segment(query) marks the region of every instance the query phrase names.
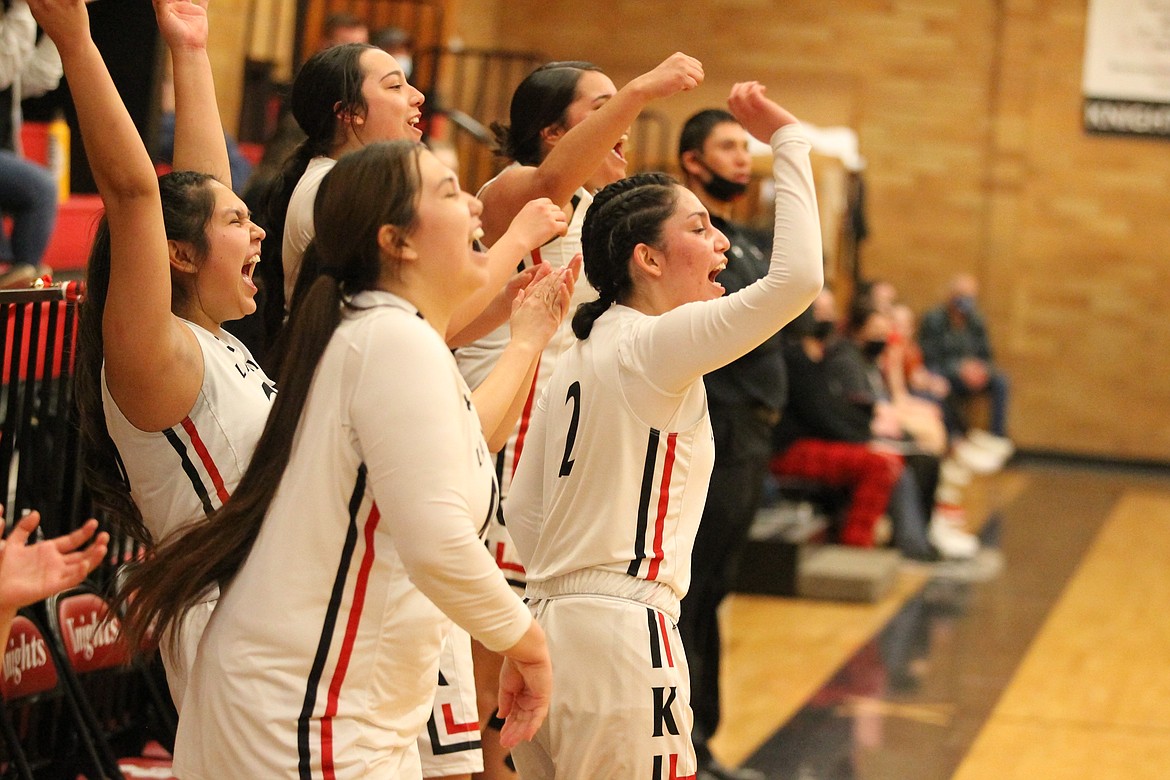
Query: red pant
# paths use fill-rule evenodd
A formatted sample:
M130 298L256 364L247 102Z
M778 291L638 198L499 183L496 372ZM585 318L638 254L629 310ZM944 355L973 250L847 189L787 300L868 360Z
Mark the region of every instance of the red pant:
M887 508L892 490L903 469L903 459L897 454L874 451L867 444L813 439L796 440L785 452L774 456L769 468L776 476L792 476L812 480L832 487L849 488L851 496L845 513L840 542L847 545L870 547L874 546L874 528L877 520Z

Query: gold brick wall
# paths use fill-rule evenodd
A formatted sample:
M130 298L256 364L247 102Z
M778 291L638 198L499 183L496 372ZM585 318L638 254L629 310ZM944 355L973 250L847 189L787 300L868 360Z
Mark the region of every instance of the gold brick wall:
M752 78L768 83L770 92L807 121L823 126L846 125L857 130L865 160L870 240L863 246L862 265L868 274L892 279L915 308L924 309L940 296L947 280L958 271L973 271L981 280L995 346L1015 385L1011 432L1023 447L1089 455L1170 461L1170 170L1170 142L1086 136L1080 127L1080 86L1085 20L1084 0L821 0L680 2L663 0L599 0L589 3L465 0L456 9L454 29L475 30L478 40L512 48L541 50L553 58L586 58L601 64L619 85L679 49L702 59L708 75L703 88L657 105L677 124L695 109L721 103L733 81Z

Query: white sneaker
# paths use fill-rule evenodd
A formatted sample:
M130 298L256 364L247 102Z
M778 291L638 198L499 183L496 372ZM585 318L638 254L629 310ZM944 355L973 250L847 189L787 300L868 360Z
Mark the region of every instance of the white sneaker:
M966 438L976 445L1000 456L1005 461L1013 455L1015 451L1014 443L1010 439L979 429L970 429Z
M940 484L953 486L960 488L969 484L972 478L972 473L970 469L962 464L955 457L951 457L944 460L940 466Z
M954 445L952 451L955 458L962 464L976 474L985 475L994 473L1000 470L1007 459L999 454L983 448L968 440L963 440Z
M935 511L932 516L928 532L928 539L945 559L967 559L972 558L978 553L980 546L977 537L963 530L958 526L953 518L943 511Z

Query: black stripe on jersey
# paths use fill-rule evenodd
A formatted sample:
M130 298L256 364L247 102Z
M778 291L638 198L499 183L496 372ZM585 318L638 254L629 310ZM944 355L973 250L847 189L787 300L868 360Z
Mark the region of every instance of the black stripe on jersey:
M653 609L647 608L647 612L649 632L651 660L653 668L662 668L661 641L659 631L659 626L656 614Z
M628 568L628 575L637 577L641 561L646 557L645 548L645 540L648 524L648 514L651 497L654 487L654 475L657 452L660 438L660 431L651 427L648 442L640 493L637 522L636 543L635 555Z
M653 757L653 765L652 776L653 780L664 780L663 775L663 766L662 764L663 758L660 754Z
M349 522L347 533L320 636L317 651L308 677L304 701L298 720L298 732L299 777L303 780L311 780L312 776L310 740L310 725L320 683L339 613L349 569L358 538L357 515L364 497L366 478L366 467L364 463L359 466L354 488L349 503Z
M435 756L446 755L450 754L481 749L481 740L477 739L448 744L443 744L439 735L436 718L433 709L427 724L427 729L432 751Z
M492 482L490 499L488 511L481 526L477 530L477 535L482 539L488 529L493 517L499 517L501 524L503 523L499 500L498 485L497 481L493 478Z
M200 500L206 515L211 515L214 509L201 477L189 455L186 446L173 429L167 428L163 432L167 440L179 456L182 469L190 481L193 488Z
M499 486L503 484L504 463L506 458L507 446L496 454L495 461L496 484ZM503 508L502 494L501 500L496 503L496 519L500 526L506 526Z

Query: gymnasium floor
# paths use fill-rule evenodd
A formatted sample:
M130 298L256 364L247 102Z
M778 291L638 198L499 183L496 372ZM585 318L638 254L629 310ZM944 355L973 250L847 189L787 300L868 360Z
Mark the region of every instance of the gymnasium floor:
M904 567L893 593L877 604L855 604L734 595L726 607L725 716L712 747L725 763L752 766L776 780L1027 780L1170 778L1170 558L1170 470L1093 467L1031 459L975 484L969 491L969 511L983 522L982 534L993 551L972 567Z

